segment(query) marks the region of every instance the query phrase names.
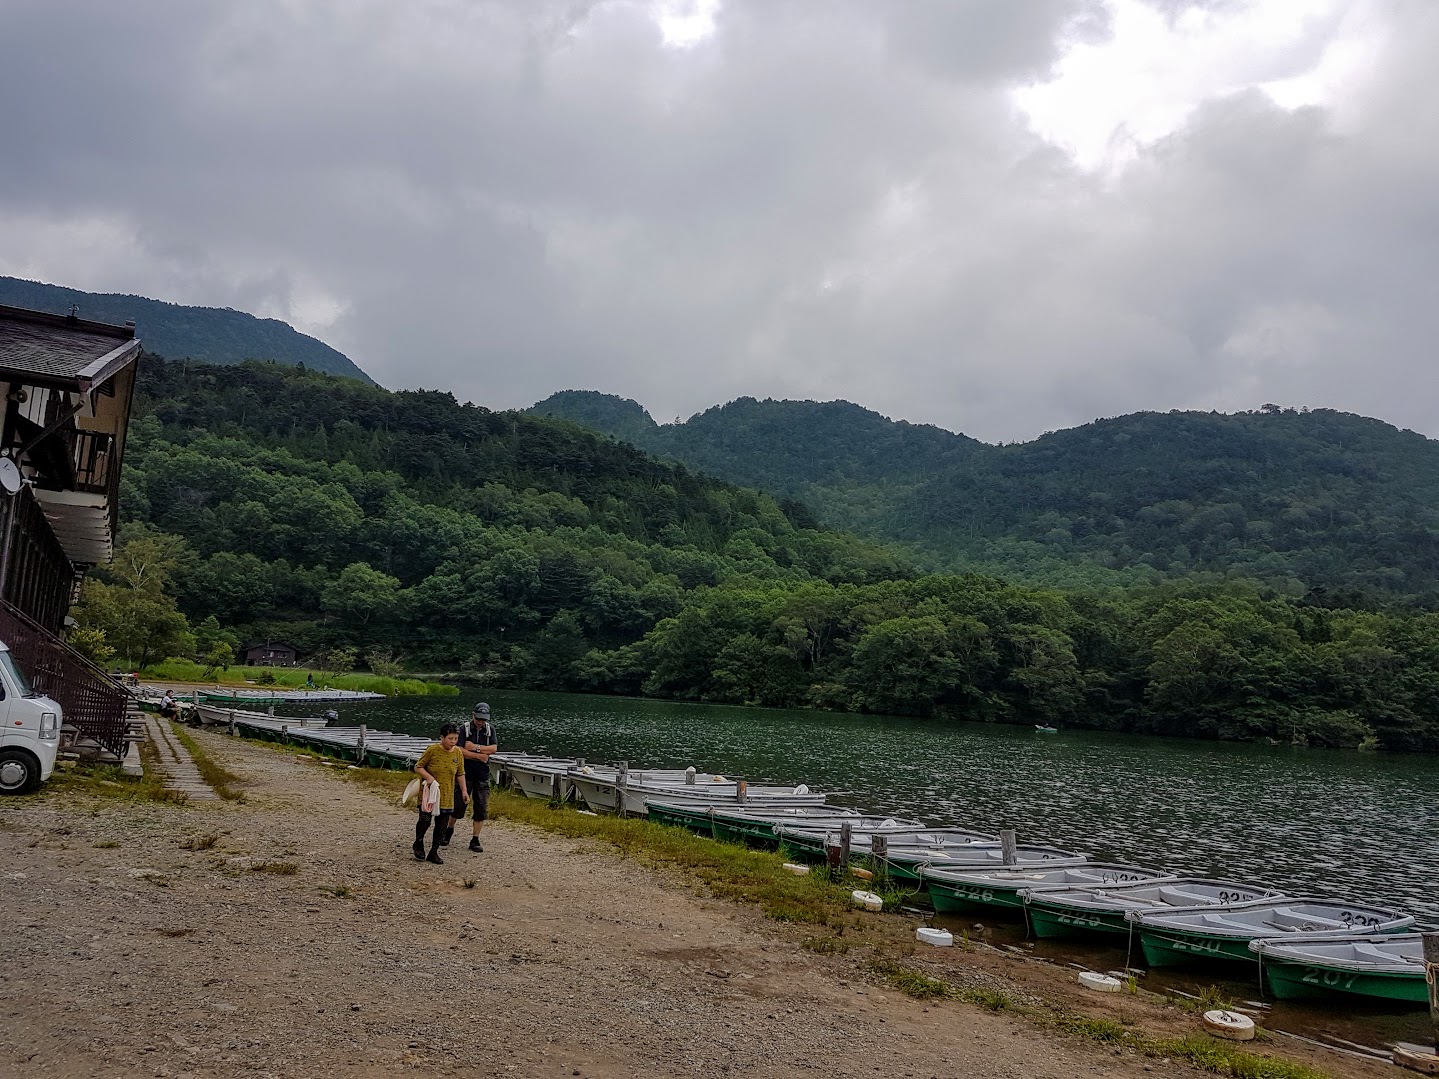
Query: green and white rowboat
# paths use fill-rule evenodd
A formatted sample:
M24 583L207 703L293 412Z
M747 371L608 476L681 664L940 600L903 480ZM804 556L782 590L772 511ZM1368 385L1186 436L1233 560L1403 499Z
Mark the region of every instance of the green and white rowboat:
M1137 912L1133 914L1147 963L1152 967L1176 965L1199 960L1221 960L1254 963L1258 957L1248 947L1254 939L1279 936L1310 941L1341 938L1360 933L1374 935L1398 932L1414 925L1415 917L1397 911L1343 900L1288 897L1223 908Z
M1428 1000L1422 937L1419 933L1353 936L1321 941L1281 938L1262 938L1251 941L1248 948L1258 956L1271 995L1280 1000L1318 998L1340 999L1357 996L1425 1004Z
M1021 916L1024 908L1023 890L1046 891L1139 882L1153 883L1170 879L1162 871L1115 863L1085 863L1071 866L1056 866L1040 864L1014 868L978 868L930 865L923 869L921 875L936 912L1006 910Z
M1282 895L1276 891L1235 882L1202 878L1181 877L1155 881L1064 889L1027 889L1022 892L1030 928L1036 936L1043 938L1092 933L1129 935L1130 930L1129 915L1134 912L1262 902Z

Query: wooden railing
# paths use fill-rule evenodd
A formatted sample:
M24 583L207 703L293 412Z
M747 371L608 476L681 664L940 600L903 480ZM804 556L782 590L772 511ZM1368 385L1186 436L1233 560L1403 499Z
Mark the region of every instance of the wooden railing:
M0 600L0 636L37 691L56 701L62 707L64 724L76 728L80 738L91 739L122 759L126 751L126 693L103 671L63 641L9 603Z

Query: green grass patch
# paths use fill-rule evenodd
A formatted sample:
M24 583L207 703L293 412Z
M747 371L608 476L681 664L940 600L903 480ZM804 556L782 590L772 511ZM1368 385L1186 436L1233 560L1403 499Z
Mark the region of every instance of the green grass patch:
M141 753L146 769L142 777L125 776L119 766L77 761L73 767L58 767L52 774L51 779L34 794L25 797L39 798L70 797L76 795L88 795L125 802L165 802L183 804L188 800L183 792L166 790L158 770L158 757L147 742L141 744Z
M582 814L570 806L558 807L505 790L494 790L489 805L491 818L515 820L566 836L603 841L639 863L676 872L706 888L712 895L758 906L772 919L823 926L845 916L851 910L847 890L815 875L796 876L783 868L784 855L717 841L680 828L652 823L643 819Z
M142 680L182 682L221 687L254 688L304 689L308 677L313 677L316 687L381 693L387 696L429 695L450 696L460 693L457 686L408 678L393 678L365 673L332 674L300 668L282 668L233 666L225 670L212 670L192 660L173 658L150 665L137 673Z
M916 999L932 999L948 997L956 995L946 982L896 964L876 963L874 968L888 983L907 995Z
M243 801L245 797L242 787L242 778L213 759L191 736L183 726L172 722L171 727L178 739L190 754L201 776L222 800Z

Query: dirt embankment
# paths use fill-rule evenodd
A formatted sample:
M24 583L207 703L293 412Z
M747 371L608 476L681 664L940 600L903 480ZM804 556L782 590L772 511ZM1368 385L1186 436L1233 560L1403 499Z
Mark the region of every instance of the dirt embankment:
M487 833L483 855L452 845L443 867L414 862L410 852L412 814L293 756L211 735L198 735L212 754L248 781L248 802L199 807L46 796L0 803L0 903L12 919L0 939L0 1076L379 1076L413 1066L436 1074L516 1076L823 1076L1106 1077L1193 1073L1188 1068L1037 1029L1026 1021L957 1002L919 1003L862 977L853 958L815 955L799 946L800 936L733 905L703 898L602 850L503 821Z

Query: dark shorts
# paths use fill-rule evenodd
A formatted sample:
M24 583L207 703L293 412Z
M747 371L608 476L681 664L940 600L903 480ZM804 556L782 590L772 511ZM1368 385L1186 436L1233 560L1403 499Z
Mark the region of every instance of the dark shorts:
M471 813L475 821L483 821L487 819L487 811L490 788L487 781L476 784L470 788L471 797L467 803L461 798L457 787L455 796L457 809L457 817L462 818L466 815L467 808Z

